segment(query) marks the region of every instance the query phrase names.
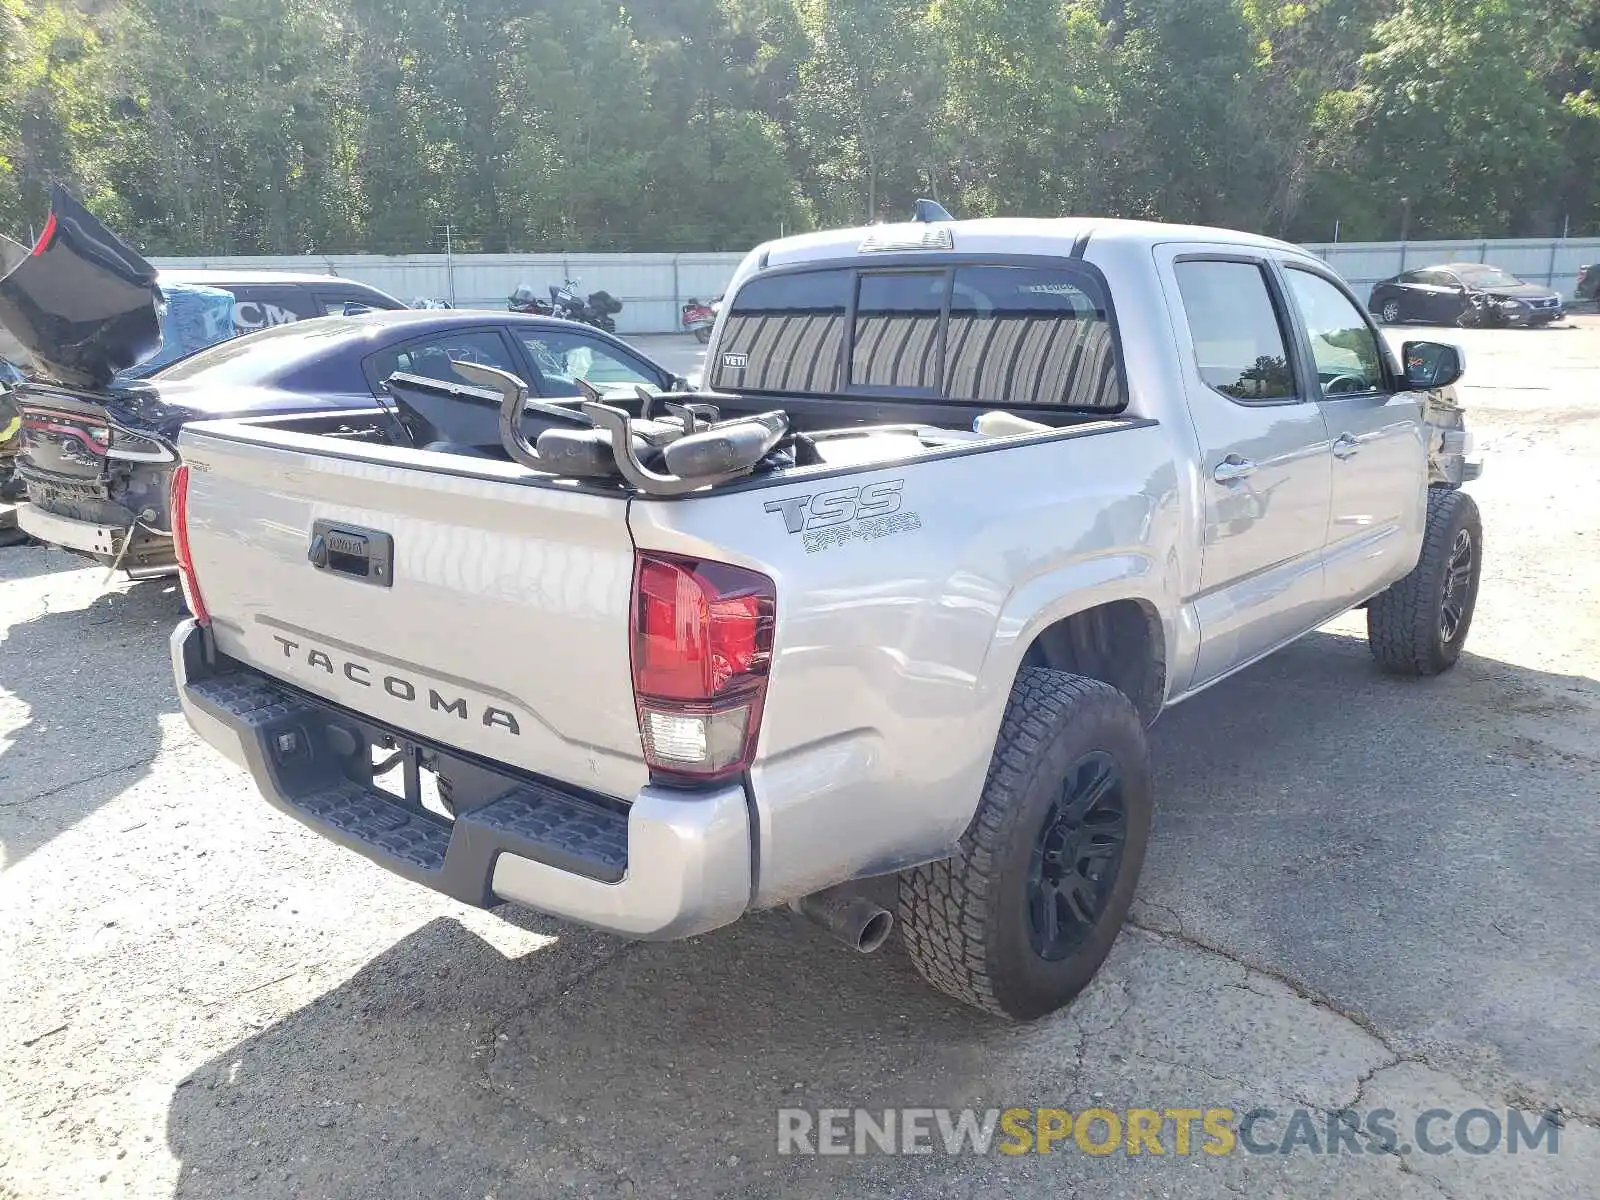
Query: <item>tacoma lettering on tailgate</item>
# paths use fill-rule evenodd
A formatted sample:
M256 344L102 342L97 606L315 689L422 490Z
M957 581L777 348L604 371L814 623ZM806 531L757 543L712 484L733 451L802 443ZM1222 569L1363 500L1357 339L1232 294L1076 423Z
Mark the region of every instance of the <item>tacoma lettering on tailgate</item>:
M273 638L282 647L285 658L364 687L379 687L393 698L410 703L425 704L430 710L450 714L466 721L475 713L483 726L503 728L513 735L520 736L520 725L514 713L492 706L477 706L464 696L443 694L431 686L421 686L402 676L387 673L359 661L346 658L316 647L303 647L302 643L274 634Z

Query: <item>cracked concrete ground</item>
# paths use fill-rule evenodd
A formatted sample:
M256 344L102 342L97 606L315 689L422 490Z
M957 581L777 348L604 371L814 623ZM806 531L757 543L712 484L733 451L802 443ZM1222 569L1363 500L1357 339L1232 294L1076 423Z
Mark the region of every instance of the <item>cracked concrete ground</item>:
M40 548L0 554L0 1196L364 1197L661 1196L1061 1197L1600 1197L1600 842L1596 813L1600 760L1600 480L1600 320L1574 330L1466 334L1473 426L1487 451L1487 477L1472 487L1485 513L1489 561L1467 658L1445 679L1405 684L1375 674L1353 618L1336 624L1163 718L1151 735L1160 784L1156 826L1134 919L1096 982L1066 1013L1027 1027L1002 1026L926 990L895 947L872 959L848 954L806 924L773 913L680 945L631 944L520 912L503 921L403 883L266 809L241 775L193 739L176 711L162 639L179 606L162 584L104 586L102 573ZM1271 1108L1258 1139L1282 1139L1297 1108L1342 1152L1278 1154L819 1158L776 1154L777 1107ZM1363 1119L1384 1108L1407 1144L1419 1113L1513 1107L1559 1122L1559 1153L1390 1153Z

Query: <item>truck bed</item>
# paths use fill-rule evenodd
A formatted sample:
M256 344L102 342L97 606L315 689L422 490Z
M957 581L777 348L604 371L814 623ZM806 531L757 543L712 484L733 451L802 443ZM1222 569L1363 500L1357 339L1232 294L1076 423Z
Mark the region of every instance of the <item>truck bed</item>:
M728 419L782 408L789 415L791 431L815 437L818 462L803 466L753 472L748 478L690 493L685 499L806 479L826 478L832 473L1104 433L1155 424L1147 418L1053 410L1027 411L1024 418L1048 428L1000 437L975 432L970 422L984 410L974 408L954 416L949 405L896 401L831 400L812 398L755 399L718 395L715 400ZM507 455L468 456L411 447L397 437L397 426L387 409L371 408L217 421L194 425L195 436L230 437L302 452L403 465L430 472L488 477L535 487L552 487L610 495L629 495L631 490L624 482L562 478L516 466Z

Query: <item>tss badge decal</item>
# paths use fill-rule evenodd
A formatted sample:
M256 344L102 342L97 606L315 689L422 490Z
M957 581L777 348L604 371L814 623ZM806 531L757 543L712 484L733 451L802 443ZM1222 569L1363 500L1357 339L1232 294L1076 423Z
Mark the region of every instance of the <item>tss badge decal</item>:
M765 502L765 512L780 514L789 534L803 534L805 550L812 553L856 540L873 540L899 533L919 530L921 526L917 513L902 511L904 479L875 482L863 487L852 486Z

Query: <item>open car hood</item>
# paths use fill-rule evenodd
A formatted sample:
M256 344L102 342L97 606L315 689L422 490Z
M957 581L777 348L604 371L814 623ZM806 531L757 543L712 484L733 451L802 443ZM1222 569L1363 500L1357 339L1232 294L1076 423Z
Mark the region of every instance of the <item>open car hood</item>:
M32 357L37 373L68 386L101 388L117 373L154 355L161 348L162 294L156 283L156 269L118 238L61 187L56 186L44 231L31 251L9 239L0 240L0 323Z

